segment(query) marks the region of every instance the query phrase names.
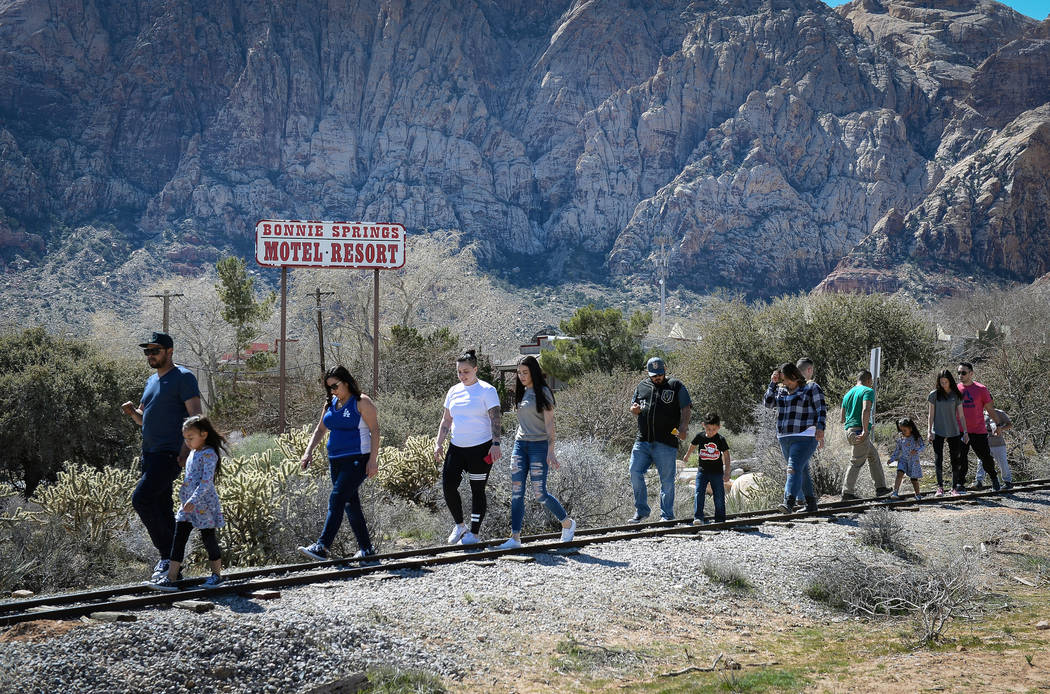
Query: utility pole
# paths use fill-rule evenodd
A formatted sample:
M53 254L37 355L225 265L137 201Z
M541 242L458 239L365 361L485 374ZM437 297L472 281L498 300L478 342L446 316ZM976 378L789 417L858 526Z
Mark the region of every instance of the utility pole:
M661 333L665 328L665 312L666 290L666 284L669 262L669 250L666 248L667 240L661 237L659 241L660 247L656 260L656 264L659 275L660 293L660 319Z
M160 298L163 302L163 312L162 317L163 333L169 333L169 303L172 298L183 297L185 294L177 293L170 293L167 289L161 294L148 295L152 298Z
M316 300L316 315L319 346L319 351L321 375L324 378L326 371L324 347L323 326L322 319L321 296L334 295L334 292L322 292L318 286L313 294Z

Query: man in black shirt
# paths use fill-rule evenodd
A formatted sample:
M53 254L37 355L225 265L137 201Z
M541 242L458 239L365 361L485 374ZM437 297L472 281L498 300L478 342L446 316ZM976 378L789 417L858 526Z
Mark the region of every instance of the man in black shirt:
M631 453L630 476L635 500L636 514L627 522L638 523L650 515L647 488L643 477L650 466L656 466L661 482L660 504L662 520L672 520L674 516L675 479L678 442L687 438L691 412L691 401L688 391L680 381L666 378L664 361L656 356L648 361L646 368L649 376L638 385L629 410L637 417L639 432Z

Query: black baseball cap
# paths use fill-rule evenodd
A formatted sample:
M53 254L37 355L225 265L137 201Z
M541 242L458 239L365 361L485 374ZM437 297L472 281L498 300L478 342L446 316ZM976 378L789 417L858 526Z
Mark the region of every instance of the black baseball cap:
M152 344L157 344L164 348L173 348L173 340L171 336L162 332L153 332L150 338L144 342L139 344L140 347L147 347Z
M661 375L665 375L665 365L663 360L658 357L653 357L648 360L646 367L647 371L650 376Z

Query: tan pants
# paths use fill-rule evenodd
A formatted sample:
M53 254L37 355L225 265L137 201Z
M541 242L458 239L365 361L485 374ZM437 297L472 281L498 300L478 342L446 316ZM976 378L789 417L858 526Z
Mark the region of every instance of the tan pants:
M861 468L867 463L876 489L886 488L886 481L879 454L876 448L871 441L870 433L858 443L858 438L863 429L852 429L847 431L847 441L852 447L852 453L850 466L847 470L842 490L843 494L856 494L856 484Z

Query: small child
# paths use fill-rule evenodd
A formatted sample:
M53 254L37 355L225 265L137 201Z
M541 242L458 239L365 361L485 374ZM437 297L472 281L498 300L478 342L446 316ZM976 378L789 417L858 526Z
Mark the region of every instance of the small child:
M219 586L224 580L221 574L221 553L216 537L216 529L224 526L224 519L214 481L220 470L220 450L226 449L225 439L217 432L208 418L199 415L187 418L183 424L183 438L190 451L186 464L185 479L179 490L180 508L175 517L176 527L167 576L155 582L147 581L146 585L156 590L170 592L178 591L179 570L183 560L186 544L192 528L198 528L212 567L212 575L204 582L203 587Z
M899 490L905 474L911 479L915 500L920 500L919 483L922 473L919 457L919 453L924 449L925 445L913 420L909 418L902 418L897 423L898 436L895 449L889 459L890 464L895 460L898 462L896 479L889 500L900 500Z
M728 444L724 437L718 433L720 428L720 419L717 413L709 412L703 419L704 433L697 434L693 439L683 461L688 462L694 450L698 450L698 467L695 490L693 526L707 523L703 514L707 487L710 483L715 507L715 522L724 522L726 518L725 497L725 485L730 480L730 456Z

